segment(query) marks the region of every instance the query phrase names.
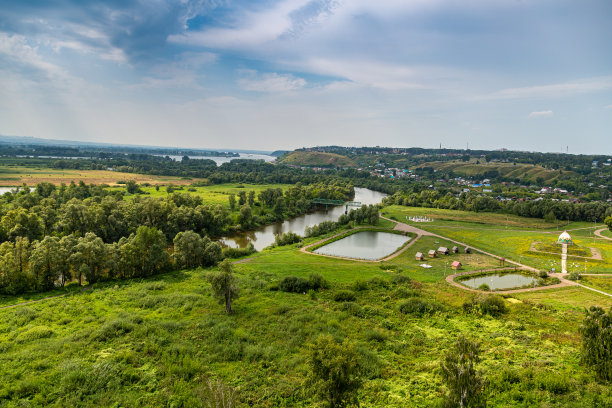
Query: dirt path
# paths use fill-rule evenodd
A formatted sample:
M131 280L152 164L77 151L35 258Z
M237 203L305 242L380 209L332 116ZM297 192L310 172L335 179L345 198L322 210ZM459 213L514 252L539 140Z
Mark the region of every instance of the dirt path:
M601 232L606 230L608 228L602 228L595 231L594 232L595 235L599 237L607 240L611 240L612 242L612 238L602 235Z
M38 299L22 302L15 304L10 305L0 306L0 310L2 309L6 309L25 305L35 303L52 299L62 297L76 293L81 293L88 290L91 290L91 287L84 287L78 291L61 294L46 297Z
M384 217L381 218L394 222L397 222L397 224L394 228L402 231L406 231L415 233L420 236L420 235L431 236L446 240L465 247L469 247L473 250L492 257L499 260L505 259L505 262L510 264L515 265L524 269L536 272L538 271L537 269L520 263L515 261L509 260L502 257L483 250L477 248L473 246L444 236L420 229L416 227L412 226Z

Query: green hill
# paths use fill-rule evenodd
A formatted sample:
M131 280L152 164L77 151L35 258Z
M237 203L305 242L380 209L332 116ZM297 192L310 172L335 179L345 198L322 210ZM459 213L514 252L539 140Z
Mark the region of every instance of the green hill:
M466 177L484 177L491 178L496 177L495 172L501 177L526 181L534 182L541 177L544 182L550 182L562 178L568 175L575 175L575 173L567 171L547 169L542 166L518 163L503 163L499 162L479 163L474 160L467 162L456 161L448 162L433 162L425 163L418 167L432 167L436 170L446 172L451 171L458 175Z
M335 166L344 167L357 167L356 163L348 157L333 153L316 152L306 151L293 151L280 159L280 163L302 166L315 167L331 167Z

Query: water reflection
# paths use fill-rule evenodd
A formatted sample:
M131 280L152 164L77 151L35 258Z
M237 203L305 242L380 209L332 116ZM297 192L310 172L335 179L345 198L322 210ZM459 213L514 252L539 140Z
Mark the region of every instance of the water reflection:
M329 207L327 211L323 209L319 210L282 222L272 224L250 231L245 232L229 237L222 238L218 241L227 246L245 248L251 241L258 251L270 245L274 242L275 235L288 232L293 232L303 236L307 227L313 226L325 221L336 221L345 211L345 206L337 206L333 207ZM386 194L363 188L356 188L354 201L360 202L364 205L367 205L380 203Z
M463 280L460 283L471 288L477 289L483 284L488 285L491 290L495 290L517 288L524 286L537 284L537 280L533 277L523 275L516 273L511 273L507 274L501 274L489 275Z
M398 248L411 239L410 237L386 232L364 231L352 235L324 246L314 251L316 253L357 259L372 260L377 260L393 253Z

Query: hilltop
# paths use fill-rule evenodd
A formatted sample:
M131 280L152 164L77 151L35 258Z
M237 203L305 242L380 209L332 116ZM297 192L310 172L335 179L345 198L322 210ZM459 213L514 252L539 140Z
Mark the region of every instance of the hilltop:
M315 167L357 167L357 164L349 157L333 153L309 151L294 151L280 158L279 163L302 166Z

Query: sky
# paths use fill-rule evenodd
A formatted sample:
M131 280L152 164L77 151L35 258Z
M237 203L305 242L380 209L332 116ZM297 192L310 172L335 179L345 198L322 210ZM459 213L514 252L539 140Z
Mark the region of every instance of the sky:
M507 149L579 153L612 153L612 2L608 0L292 0L235 1L226 0L3 0L0 10L0 134L85 141L219 149L289 149L321 145Z

